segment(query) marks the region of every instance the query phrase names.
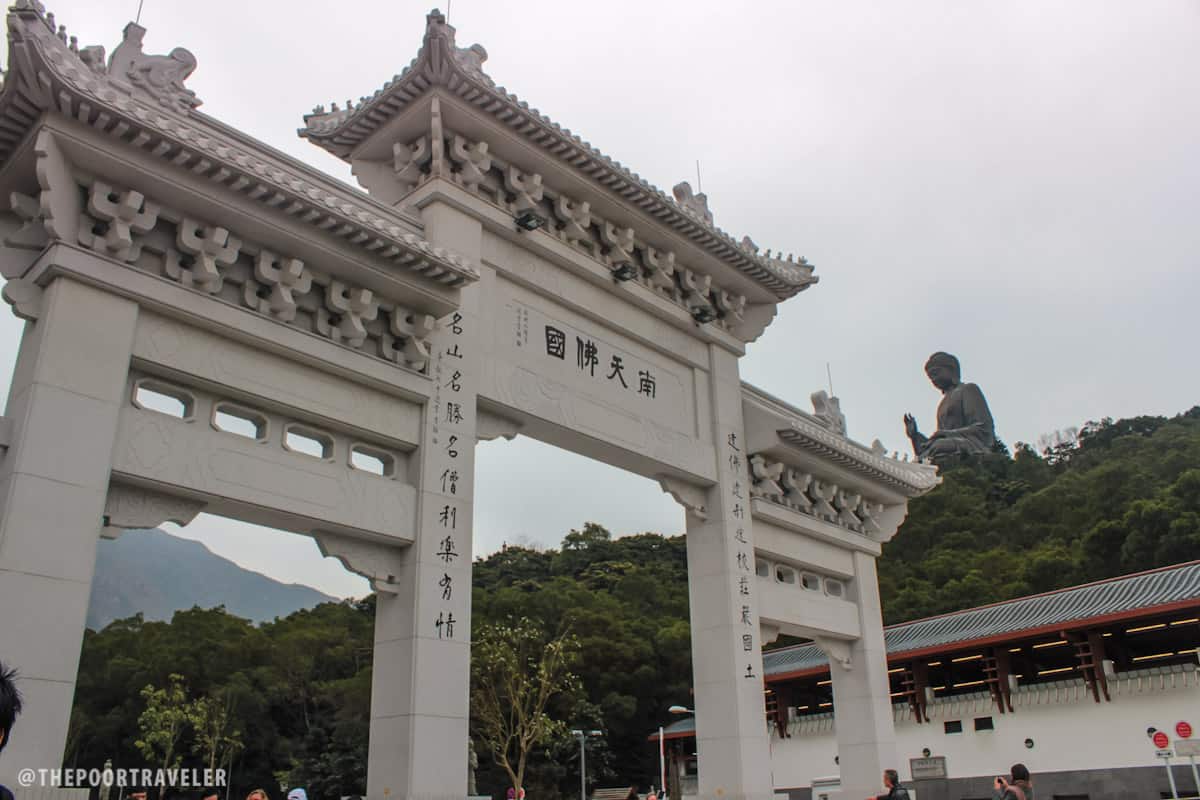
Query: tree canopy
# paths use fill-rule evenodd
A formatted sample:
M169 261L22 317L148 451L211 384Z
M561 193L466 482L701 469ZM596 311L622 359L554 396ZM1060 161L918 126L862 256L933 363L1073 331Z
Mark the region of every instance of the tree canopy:
M144 766L169 758L197 768L232 757L235 797L256 786L304 786L314 800L364 792L369 720L374 597L323 605L257 627L220 609L179 611L169 623L128 618L85 636L68 748L69 767ZM884 552L879 571L885 619L897 622L1196 558L1200 551L1200 412L1200 406L1173 418L1143 417L1089 423L1070 435L1047 439L1040 453L1029 445L946 469L942 486L911 503L909 517ZM508 547L474 562L473 639L493 642L497 627L518 619L548 642L569 631L575 682L548 700L544 744L530 756L522 781L531 797L572 796L578 789L578 742L567 729L603 730L604 736L587 742L589 785L648 785L657 774L657 752L645 737L668 719L666 709L673 704L690 705L691 661L684 537L644 533L615 539L601 526L590 523L568 533L557 550ZM479 791L501 798L512 777L486 757L490 747L475 730ZM186 723L170 710L191 703Z
M998 454L943 469L943 485L910 503L909 514L893 542L886 546L878 567L885 622L894 623L1189 560L1200 556L1200 406L1172 418L1148 416L1086 423L1074 436L1052 437L1039 454L1030 445L1016 444L1012 458Z

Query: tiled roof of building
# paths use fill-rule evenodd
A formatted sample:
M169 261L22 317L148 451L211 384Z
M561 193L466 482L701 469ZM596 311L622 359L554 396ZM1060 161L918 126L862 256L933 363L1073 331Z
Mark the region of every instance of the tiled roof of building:
M977 645L997 637L1009 638L1016 634L1032 634L1094 623L1101 619L1181 604L1200 603L1200 560L1174 566L1120 577L891 626L884 629L889 657L920 651ZM827 657L814 645L799 645L763 653L766 678L828 668Z

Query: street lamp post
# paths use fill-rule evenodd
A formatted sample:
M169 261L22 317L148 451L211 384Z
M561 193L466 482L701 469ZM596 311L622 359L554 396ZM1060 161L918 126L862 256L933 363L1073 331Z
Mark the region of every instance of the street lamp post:
M586 755L585 748L586 736L599 737L603 735L601 730L591 730L586 732L582 730L576 729L570 732L579 739L580 747L580 759L581 757L580 771L581 791L580 800L587 800L586 787Z
M666 773L664 751L664 731L661 725L659 730L660 780L662 781L661 790L669 795L668 788L666 784ZM673 705L668 708L668 713L677 715L686 714L695 714L694 710L681 705ZM683 795L680 791L680 800Z

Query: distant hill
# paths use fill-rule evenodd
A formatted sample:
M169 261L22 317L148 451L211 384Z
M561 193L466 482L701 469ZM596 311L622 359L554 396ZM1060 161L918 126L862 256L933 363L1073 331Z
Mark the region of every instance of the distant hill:
M202 543L173 536L159 530L128 530L115 540L100 540L87 620L88 628L99 630L112 621L142 612L146 620L170 620L175 611L199 606L205 609L223 604L229 613L258 623L337 599L303 585L282 583L259 573L251 571L213 553Z

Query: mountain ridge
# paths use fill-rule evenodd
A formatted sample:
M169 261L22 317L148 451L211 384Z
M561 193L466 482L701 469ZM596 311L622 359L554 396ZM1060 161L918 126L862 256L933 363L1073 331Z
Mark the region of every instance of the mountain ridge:
M142 613L146 620L169 621L175 612L198 606L205 608L224 606L229 613L261 623L325 602L339 602L339 599L302 584L281 582L215 554L200 542L171 535L159 529L127 530L115 540L102 540L98 548L87 621L87 628L99 630L114 620Z

